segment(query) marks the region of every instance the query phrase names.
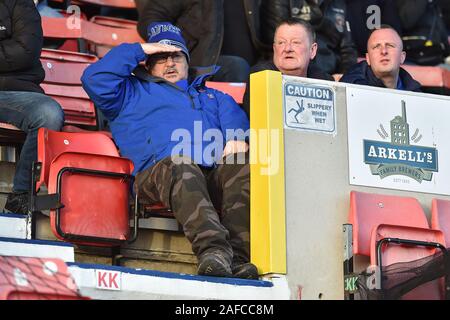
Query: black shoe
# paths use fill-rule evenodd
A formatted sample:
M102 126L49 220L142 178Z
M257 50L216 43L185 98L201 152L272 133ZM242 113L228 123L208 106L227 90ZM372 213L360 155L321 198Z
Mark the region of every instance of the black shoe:
M13 192L8 195L7 200L5 206L5 211L10 213L17 214L27 215L29 210L29 193L27 192Z
M232 269L233 277L245 279L259 279L258 271L256 266L253 264L249 262L233 262L232 267Z
M231 267L224 254L220 251L214 251L207 253L203 254L199 259L198 268L198 274L207 276L228 277L232 277Z

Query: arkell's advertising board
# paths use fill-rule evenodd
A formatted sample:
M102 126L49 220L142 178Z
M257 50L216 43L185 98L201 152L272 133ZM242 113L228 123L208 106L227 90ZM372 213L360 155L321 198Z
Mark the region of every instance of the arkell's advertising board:
M450 195L450 102L449 97L429 96L418 96L400 91L387 93L378 91L347 87L346 91L347 101L348 136L349 158L349 184L449 195Z

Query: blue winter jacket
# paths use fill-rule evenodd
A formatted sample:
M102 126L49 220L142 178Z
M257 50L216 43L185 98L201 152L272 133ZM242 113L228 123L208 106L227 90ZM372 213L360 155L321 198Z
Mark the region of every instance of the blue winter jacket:
M248 131L249 123L244 112L229 95L204 86L206 78L219 70L215 66L212 72L195 77L184 89L161 78L152 77L142 68L137 68L140 62L145 60L147 56L139 43L123 44L112 49L104 58L88 67L81 78L84 88L96 105L110 122L113 137L120 150L121 155L132 160L135 167L133 175L148 168L164 158L176 154L188 156L197 164L209 167L213 166L220 157L227 140L245 140L243 136L226 135L228 130Z

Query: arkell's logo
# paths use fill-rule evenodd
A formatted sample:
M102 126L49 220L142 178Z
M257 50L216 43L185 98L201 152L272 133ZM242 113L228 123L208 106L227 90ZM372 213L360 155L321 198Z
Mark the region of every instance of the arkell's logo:
M379 175L381 179L393 175L403 175L414 179L420 183L424 180L431 181L433 172L438 172L438 152L436 148L419 146L410 144L411 139L415 144L421 140L422 136L417 128L411 138L409 134L409 125L407 121L405 101L402 101L402 115L396 117L390 121L390 137L391 143L387 142L370 140L363 140L364 156L364 162L369 165L373 175ZM384 139L390 138L384 127L381 125L377 132Z

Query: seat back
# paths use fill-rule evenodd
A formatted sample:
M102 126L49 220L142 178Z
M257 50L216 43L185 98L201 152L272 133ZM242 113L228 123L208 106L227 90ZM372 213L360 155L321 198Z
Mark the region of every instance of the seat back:
M68 300L87 299L79 294L76 284L71 276L65 263L61 259L51 258L37 258L4 256L0 256L0 300Z
M101 246L109 246L123 242L129 239L129 205L130 179L124 177L130 175L132 168L131 160L123 158L112 156L71 152L64 152L56 157L52 162L50 167L48 189L49 194L60 194L60 201L65 207L50 211L50 224L53 232L59 239L81 244Z
M210 88L212 88L223 92L228 94L233 97L233 98L238 104L242 104L246 88L246 83L221 82L210 81L206 81L205 85Z
M130 160L120 157L117 149L112 140L104 134L97 132L59 132L40 127L38 131L38 160L41 164L41 175L36 184L36 190L43 183L47 184L49 194L58 194L58 200L64 207L50 210L50 222L53 233L60 239L79 244L102 246L110 246L129 240L129 203L130 179L133 165Z
M85 69L92 63L98 61L97 57L90 55L64 51L44 49L41 54L41 62L45 71L45 78L42 87L46 94L50 96L60 104L64 112L66 125L77 125L89 128L97 128L97 118L95 106L87 94L82 87L80 79Z
M100 6L106 6L119 8L128 9L132 9L136 8L136 4L135 4L134 0L78 0L79 2L84 3L92 4Z
M351 191L350 196L350 204L349 221L353 226L353 253L368 256L370 255L370 245L371 233L374 228L380 224L386 224L424 228L429 228L427 219L420 204L417 199L411 197L407 197Z
M386 243L381 246L381 251L380 255L382 266L386 266L401 262L407 262L420 261L420 259L433 255L441 250L432 246L414 245L414 242L419 242L444 244L444 236L441 231L424 228L409 227L394 225L381 224L372 231L371 238L371 265L379 265L378 256L376 250L377 245L380 240L390 238L394 238L412 241L410 245L392 243ZM444 298L444 278L427 282L413 289L403 296L402 299L409 300L440 300ZM398 277L405 277L404 270L398 273ZM410 267L412 269L420 267L412 263ZM424 275L414 273L414 276L420 277Z
M75 152L91 154L96 154L115 157L119 156L118 151L113 141L104 134L96 132L61 132L55 131L45 128L40 128L38 131L38 160L42 165L40 178L37 182L36 191L43 182L48 186L50 165L54 159L64 152Z
M57 50L43 49L40 58L43 67L45 71L45 76L44 83L53 83L60 84L81 86L81 77L85 69L90 65L98 60L97 56L86 54Z
M50 96L60 104L64 112L66 125L76 125L83 126L87 128L96 128L97 124L97 116L95 106L87 94L81 86L72 86L61 84L42 83L41 86L44 90L46 94Z
M445 239L445 243L446 247L450 247L450 200L447 200L434 198L432 199L431 222L431 229L441 230L443 232Z
M109 17L93 16L91 20L84 25L83 36L89 43L89 51L101 58L112 48L122 43L144 42L137 31L137 22L131 20Z

